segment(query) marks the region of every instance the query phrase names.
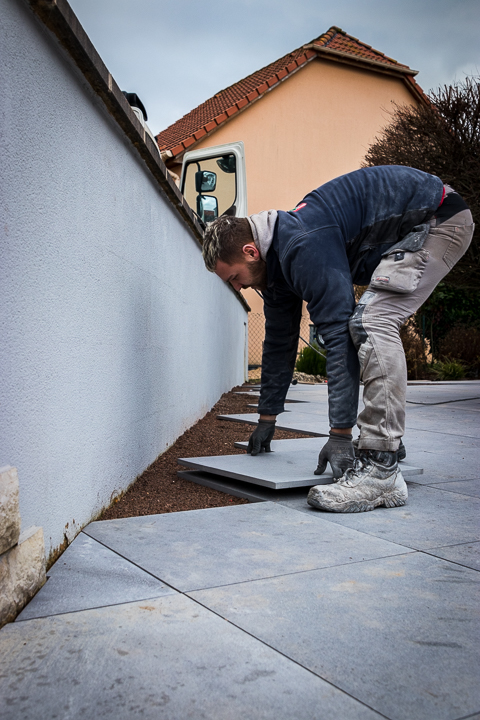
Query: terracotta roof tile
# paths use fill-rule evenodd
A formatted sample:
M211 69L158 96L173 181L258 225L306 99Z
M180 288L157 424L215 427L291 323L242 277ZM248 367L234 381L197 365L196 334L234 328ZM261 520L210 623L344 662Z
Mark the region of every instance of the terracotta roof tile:
M374 49L369 45L346 33L339 28L334 26L328 31L310 44L320 47L326 48L330 50L349 54L354 58L362 58L402 68L408 69L408 66L402 64L387 56L383 53Z
M394 60L334 26L321 36L286 55L218 93L197 107L157 135L156 139L162 152L168 150L175 157L207 133L211 132L248 104L256 100L290 74L310 61L322 52L331 53L332 59L337 53L339 57L350 56L352 60L365 61L369 63L388 65L392 70L407 71L407 78L412 81L418 94L423 93L412 77L415 72Z

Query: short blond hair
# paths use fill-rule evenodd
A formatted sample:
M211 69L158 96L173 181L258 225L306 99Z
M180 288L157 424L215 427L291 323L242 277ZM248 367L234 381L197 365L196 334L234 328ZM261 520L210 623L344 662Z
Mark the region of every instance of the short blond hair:
M228 264L232 264L240 259L243 246L254 242L252 233L249 223L247 219L228 216L222 216L209 224L205 230L202 253L206 268L211 272L215 272L216 263L220 260Z

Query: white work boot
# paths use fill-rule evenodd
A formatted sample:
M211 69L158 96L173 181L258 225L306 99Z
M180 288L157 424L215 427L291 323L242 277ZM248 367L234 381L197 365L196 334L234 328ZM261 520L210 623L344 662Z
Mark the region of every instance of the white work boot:
M396 453L379 451L366 450L361 452L360 458L356 459L354 468L348 469L338 481L332 484L315 486L310 489L307 500L308 504L319 509L334 512L362 512L372 510L378 506L392 507L403 506L406 502L408 495L407 487L397 463Z

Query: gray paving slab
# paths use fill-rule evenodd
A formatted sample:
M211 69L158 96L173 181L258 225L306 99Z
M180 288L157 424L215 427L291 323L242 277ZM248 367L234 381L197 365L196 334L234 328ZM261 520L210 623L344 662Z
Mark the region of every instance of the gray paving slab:
M312 516L319 517L307 503L307 491L304 487L284 490L275 490L245 482L224 478L207 473L196 471L179 471L178 475L187 480L230 494L247 499L251 502L262 502L267 501L276 502L287 507L308 513ZM427 553L464 565L473 569L480 570L480 543L476 542L431 549ZM364 530L369 533L369 525L367 520ZM381 538L383 528L377 529Z
M314 471L317 465L319 452L327 441L326 437L272 441L272 452L264 453L254 456L243 454L188 458L179 458L177 463L191 469L221 475L221 476L252 483L279 490L280 489L296 487L309 487L319 484L327 484L333 482L333 476L329 465L326 472L320 476L315 476ZM422 469L402 463L402 471L407 476L422 474ZM235 443L236 447L247 448L248 443Z
M429 408L436 407L447 410L459 410L480 413L480 399L473 399L457 400L436 405L432 404L411 403L407 404L407 412L409 408L416 409L420 407L425 408Z
M333 477L330 469L321 476L315 476L314 471L317 465L319 451L327 441L327 438L310 438L287 441L294 444L286 449L281 440L272 442L272 453L261 453L254 457L250 455L244 454L189 458L179 458L177 463L191 469L215 474L225 477L248 482L277 490L294 487L309 487L321 483L325 484L333 482Z
M478 571L480 571L480 542L476 542L430 549L429 554L460 564Z
M435 547L480 541L480 525L478 521L480 510L480 500L473 497L443 490L439 488L408 482L409 497L406 505L399 508L378 508L369 513L349 514L325 513L313 510L328 521L380 537L416 550L427 550ZM288 505L304 512L309 512L300 501L290 501Z
M453 383L449 385L438 385L432 384L428 386L407 386L407 401L411 402L428 403L449 403L455 400L459 400L463 401L468 398L480 398L480 384L473 385L467 384L458 385Z
M173 587L182 591L218 586L288 573L293 573L344 562L356 562L368 558L392 555L406 551L404 547L343 528L317 518L311 518L272 502L253 504L95 522L90 524L85 530L89 535Z
M406 462L424 468L424 478L417 479L418 482L441 482L449 480L480 478L480 440L459 435L450 435L440 432L432 432L425 430L415 430L407 429L404 439L407 452Z
M285 413L288 409L292 410L293 409L288 407L291 405L302 405L301 411L303 412L311 403L307 401L296 399L295 400L289 399L291 400L285 399ZM249 403L247 407L254 408L258 408L258 402L256 403ZM329 407L328 406L325 402L325 407Z
M81 532L47 573L48 580L17 618L17 622L46 616L147 599L174 593L174 590L83 533Z
M409 405L406 415L406 430L428 430L432 432L438 432L451 435L461 435L469 437L480 438L480 422L478 413L448 405L442 405L433 407L416 405Z
M325 437L329 435L329 425L327 417L323 418L310 414L302 413L294 411L290 411L277 416L276 428L281 429L292 430ZM258 422L258 416L255 412L250 414L217 415L219 419L256 425Z
M480 684L477 679L480 648L477 635L479 574L467 568L419 553L360 563L250 583L191 593L193 597L225 618L392 720L456 720L480 709Z
M277 502L287 497L292 498L301 498L306 501L308 490L307 488L296 488L277 490L247 482L224 477L201 471L186 470L182 471L177 471L178 476L195 483L218 490L222 492L246 499L252 502L261 502L268 501Z
M460 480L452 482L432 483L432 487L437 487L443 490L459 493L470 496L480 498L480 479L473 479L471 480Z
M449 407L456 409L464 410L466 411L480 413L480 400L472 400L470 401L460 402L460 401L450 404Z
M187 718L215 720L264 718L270 720L350 718L358 720L374 720L379 716L365 706L185 596L179 594L159 599L35 620L6 626L0 633L0 695L3 699L2 720L32 720L56 718L129 720L140 717L146 720L177 720Z
M310 401L307 403L302 404L300 408L296 408L286 405L286 410L287 408L291 412L300 413L303 415L311 414L322 417L328 424L328 402L325 400L324 402L314 401ZM277 418L277 424L278 422L278 416Z

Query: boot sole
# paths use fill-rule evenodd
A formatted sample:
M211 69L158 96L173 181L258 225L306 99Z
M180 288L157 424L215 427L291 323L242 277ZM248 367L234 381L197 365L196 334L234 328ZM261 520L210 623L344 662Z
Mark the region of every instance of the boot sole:
M397 488L390 492L386 493L372 501L368 500L350 500L340 503L326 499L320 502L313 497L307 499L307 503L314 508L330 512L345 513L367 512L375 509L375 508L383 505L388 508L404 506L408 498L408 493L404 479L400 472L397 473L396 483L400 480L404 487Z

